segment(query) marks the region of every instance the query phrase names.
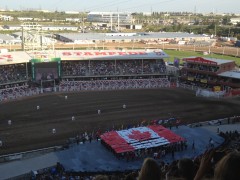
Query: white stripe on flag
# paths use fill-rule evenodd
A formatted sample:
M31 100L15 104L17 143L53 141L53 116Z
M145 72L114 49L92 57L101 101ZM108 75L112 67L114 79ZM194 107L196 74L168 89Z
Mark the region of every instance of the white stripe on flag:
M147 148L155 147L171 143L168 140L163 137L161 137L155 132L151 129L147 127L137 127L139 128L134 128L127 130L117 131L118 135L124 139L127 143L136 149L140 149Z

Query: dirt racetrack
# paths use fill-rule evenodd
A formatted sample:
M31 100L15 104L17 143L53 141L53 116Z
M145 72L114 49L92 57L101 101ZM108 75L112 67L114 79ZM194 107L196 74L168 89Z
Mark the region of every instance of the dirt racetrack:
M166 119L173 117L180 118L182 123L189 123L227 117L235 115L240 112L240 102L238 98L230 99L210 99L198 97L191 91L180 89L149 89L147 90L131 90L92 92L80 92L60 94L56 93L21 99L17 101L5 102L0 104L0 138L3 142L3 147L0 148L0 155L5 154L46 147L55 145L64 144L69 137L74 137L78 134L82 133L86 131L90 132L95 131L100 128L102 131L113 127L118 128L123 126L140 124L143 120ZM99 108L103 112L99 115L96 113ZM56 134L52 134L52 128L56 128ZM12 120L12 125L8 125L8 120ZM70 118L75 115L75 122ZM127 105L126 109L122 108L123 104ZM38 105L40 106L40 111L35 107ZM69 98L65 100L65 95Z

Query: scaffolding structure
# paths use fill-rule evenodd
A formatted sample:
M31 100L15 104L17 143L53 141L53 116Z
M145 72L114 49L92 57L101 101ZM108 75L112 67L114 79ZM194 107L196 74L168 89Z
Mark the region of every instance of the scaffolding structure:
M39 55L45 58L46 58L49 56L54 57L55 52L53 36L49 33L45 31L43 31L42 26L35 22L25 22L21 25L22 29L22 50L28 52L28 53L32 58L36 58L36 55L39 59Z

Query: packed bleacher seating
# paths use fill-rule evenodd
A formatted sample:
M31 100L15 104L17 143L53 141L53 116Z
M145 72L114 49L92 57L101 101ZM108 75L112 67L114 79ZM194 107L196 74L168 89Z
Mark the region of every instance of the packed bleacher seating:
M3 101L5 101L17 99L24 97L31 96L35 95L40 94L40 89L35 87L30 87L26 84L24 85L18 86L2 89L0 89L0 102Z
M164 74L166 70L165 64L163 60L153 60L151 59L143 60L110 60L72 61L62 61L61 71L63 77L68 77L73 79L75 77L102 76L101 80L83 81L77 81L73 82L62 80L60 84L56 83L52 86L59 86L59 91L69 91L92 90L107 90L122 89L145 88L150 88L169 87L169 83L166 78L160 79L151 79L145 80L140 78L135 80L131 78L132 79L126 80L109 80L107 81L105 77L109 76L114 77L110 79L120 79L116 76L124 75L123 76L141 75L148 74ZM20 64L0 65L0 84L1 94L0 101L17 99L25 96L29 96L45 92L45 90L40 88L40 84L38 84L39 89L37 88L30 87L32 74L31 75L31 70L26 63L18 63Z
M197 70L204 71L217 72L219 69L219 67L214 66L210 66L199 64L197 64L187 63L186 67L189 68Z
M163 74L166 72L166 68L165 64L163 60L154 60L148 59L150 60L120 60L116 61L112 60L105 60L98 61L100 60L84 61L63 61L62 64L62 68L63 76L102 76L127 75L148 74Z
M13 82L26 81L27 79L26 68L26 64L12 64L8 65L1 65L0 68L0 84L4 84Z
M59 87L59 91L72 91L91 90L112 90L131 89L136 89L155 88L170 87L170 83L168 79L166 78L158 78L154 79L137 79L117 80L106 80L86 81L61 81Z
M89 70L88 66L89 66L87 61L78 61L74 62L70 61L63 61L62 64L62 68L63 76L85 76L89 74Z
M222 77L217 77L213 75L204 74L200 74L195 72L183 72L182 75L183 76L190 78L197 79L195 80L199 80L203 79L207 81L211 81L216 83L217 82L231 82L231 79Z

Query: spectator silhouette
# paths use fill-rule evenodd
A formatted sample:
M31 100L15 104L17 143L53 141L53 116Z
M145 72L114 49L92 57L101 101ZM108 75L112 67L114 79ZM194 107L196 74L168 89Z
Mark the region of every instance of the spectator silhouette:
M161 178L161 171L159 166L155 160L151 158L146 158L143 163L142 166L139 176L138 180L160 180Z
M193 180L195 174L195 170L193 161L192 160L187 158L182 158L184 159L180 159L178 163L178 169L180 177L184 179L185 180Z
M214 176L214 180L239 180L240 178L240 167L239 169L240 161L240 152L236 151L234 151L224 156L217 164L215 168ZM201 160L200 166L194 180L201 180L209 170L211 167L211 161L214 156L215 151L214 150L208 151L210 152L205 153Z
M223 157L217 164L215 169L214 178L216 180L239 180L240 178L240 152L235 151L233 152L232 152Z

